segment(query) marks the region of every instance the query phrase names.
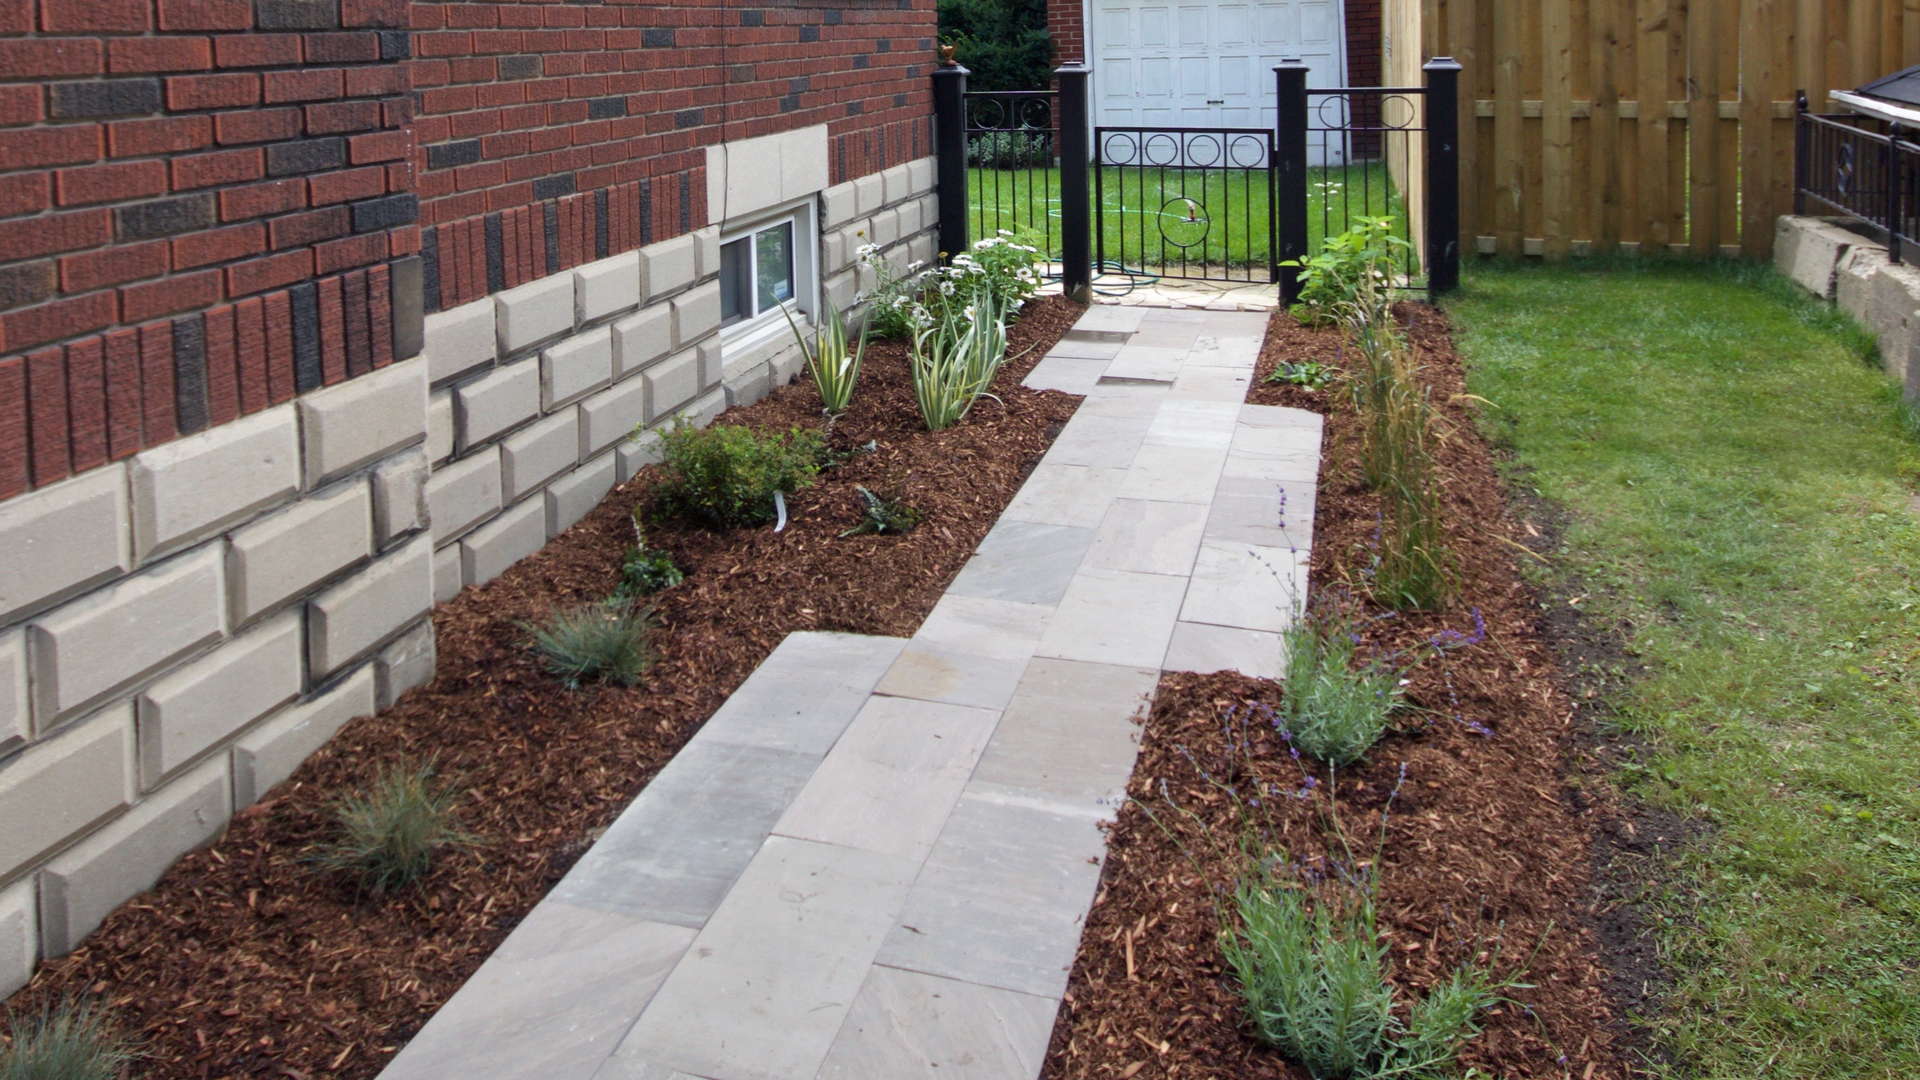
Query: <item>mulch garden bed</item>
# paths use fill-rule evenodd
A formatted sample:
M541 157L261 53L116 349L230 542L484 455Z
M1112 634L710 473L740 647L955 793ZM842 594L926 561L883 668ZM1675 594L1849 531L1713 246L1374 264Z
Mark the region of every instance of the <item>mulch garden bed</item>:
M1043 1073L1048 1080L1305 1078L1308 1074L1250 1038L1236 981L1221 957L1217 936L1249 835L1307 865L1378 863L1380 926L1391 947L1392 980L1403 993L1420 994L1462 963L1479 962L1522 984L1483 1016L1484 1032L1466 1044L1460 1061L1497 1077L1622 1078L1632 1074L1595 931L1598 900L1589 865L1597 806L1576 796L1564 765L1574 749L1573 708L1540 628L1537 598L1518 570L1526 528L1515 524L1491 448L1476 433L1444 315L1425 306L1401 305L1446 430L1437 454L1458 587L1449 608L1438 613L1391 615L1364 603L1364 570L1378 546L1379 500L1358 481L1359 424L1343 394L1261 382L1280 362L1305 358L1338 364L1339 337L1275 314L1248 401L1313 409L1327 416L1312 570L1315 592L1362 601L1368 648L1415 658L1402 725L1328 787L1326 770L1313 766L1321 785L1302 794L1304 770L1253 704L1278 705L1280 684L1232 674L1166 674L1143 730L1140 760L1111 836L1104 874ZM1260 781L1286 792L1249 811L1222 789L1233 786L1245 800Z
M608 596L633 533L628 514L658 479L652 468L616 490L587 518L488 585L468 590L435 611L439 674L382 715L355 720L265 800L241 813L215 845L181 859L154 888L119 909L70 956L49 963L9 1005L24 1014L70 994L98 994L146 1054L137 1071L143 1078L371 1077L469 977L632 798L790 631L814 630L905 636L915 630L1074 410L1077 397L1022 388L1018 382L1084 310L1054 296L1033 302L1011 330L1013 358L965 422L940 434L923 431L898 343L871 346L853 408L830 427L830 446L850 456L789 500L790 526L719 533L664 523L648 528L649 545L671 552L687 581L654 597L656 661L640 686L564 689L527 647L527 626L562 606ZM313 848L333 836L332 803L393 763L430 761L460 788L459 824L481 838L478 847L446 856L418 887L376 900L311 865ZM816 392L805 376L759 403L727 411L720 420L766 429L825 426ZM861 519L856 484L921 509L925 521L908 535L838 537Z

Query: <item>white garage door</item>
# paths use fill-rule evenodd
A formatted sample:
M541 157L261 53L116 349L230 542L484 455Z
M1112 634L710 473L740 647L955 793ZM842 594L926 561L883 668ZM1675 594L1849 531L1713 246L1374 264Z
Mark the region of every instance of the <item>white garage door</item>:
M1309 87L1343 86L1344 42L1342 0L1090 0L1096 124L1105 126L1270 127L1276 122L1273 67L1284 59L1300 58L1310 66Z

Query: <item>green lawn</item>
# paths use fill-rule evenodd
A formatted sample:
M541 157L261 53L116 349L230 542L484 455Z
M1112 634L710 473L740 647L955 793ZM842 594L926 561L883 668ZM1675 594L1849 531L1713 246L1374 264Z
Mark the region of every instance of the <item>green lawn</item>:
M1266 281L1269 263L1269 196L1266 172L1154 170L1108 167L1101 170L1099 195L1107 211L1101 219L1106 262L1137 268L1175 267L1184 253L1189 264L1234 267L1238 277L1250 272L1256 281ZM1057 168L1007 169L970 168L970 238L992 235L998 229L1030 228L1047 236L1052 257L1059 258L1059 172ZM1397 235L1406 235L1405 211L1382 165L1377 163L1310 170L1309 252L1317 251L1325 233L1344 231L1350 217L1394 215ZM1186 205L1188 198L1201 206L1197 214Z
M1619 726L1644 738L1648 749L1623 777L1633 793L1706 824L1704 839L1682 853L1657 902L1659 942L1679 984L1667 1010L1643 1020L1677 1059L1661 1075L1728 1080L1920 1077L1920 520L1910 506L1920 455L1890 382L1861 354L1872 346L1853 325L1758 266L1608 265L1583 269L1481 263L1451 306L1471 370L1470 391L1489 399L1492 433L1516 451L1520 479L1572 513L1564 550L1545 573L1576 583L1593 618L1621 627L1644 670L1615 701Z

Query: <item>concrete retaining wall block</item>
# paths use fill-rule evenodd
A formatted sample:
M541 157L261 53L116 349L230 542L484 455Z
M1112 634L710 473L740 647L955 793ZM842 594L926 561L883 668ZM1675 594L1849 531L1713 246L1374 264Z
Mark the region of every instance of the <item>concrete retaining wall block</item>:
M303 593L345 567L370 555L373 546L371 498L366 480L356 480L300 502L230 535L226 556L233 623L244 622Z
M426 493L432 534L437 544L444 544L499 510L502 504L502 483L499 446L489 446L479 453L453 462L433 472L428 480Z
M647 417L647 384L644 378L628 380L585 400L580 406L581 428L580 459L591 458L627 436Z
M408 690L431 682L435 673L436 649L433 625L430 619L422 621L383 649L375 660L377 706L383 710L392 706Z
M611 490L615 482L617 459L614 453L603 453L596 458L548 486L545 491L546 531L549 538L557 536L589 513Z
M131 684L222 636L225 627L223 576L218 546L209 546L81 598L29 624L29 650L36 722L41 729Z
M575 298L575 318L579 323L589 322L638 305L641 297L640 284L639 257L637 252L628 252L582 266L573 271Z
M538 550L546 541L545 508L543 499L529 499L509 509L463 538L460 544L464 579L467 584L480 585L492 580L514 563Z
M33 879L27 878L0 890L0 1000L27 984L38 958L37 899Z
M614 323L611 329L614 355L614 378L618 380L638 371L664 356L672 347L671 307L660 303Z
M0 624L122 574L132 566L125 465L115 464L0 503L0 606Z
M232 754L235 811L251 804L288 776L348 721L359 716L371 715L376 709L374 666L368 664L312 700L282 712L236 742Z
M478 367L490 364L496 359L498 341L495 328L495 305L490 297L425 316L425 334L424 355L427 361L429 381L436 385Z
M464 586L463 569L459 544L452 543L436 551L433 558L434 598L436 604L442 604L454 598Z
M717 282L710 282L675 297L671 302L675 345L683 347L705 336L718 328L720 321L720 288Z
M438 466L453 454L455 425L454 418L453 395L449 389L433 393L428 405L426 451L430 462Z
M698 350L687 350L646 370L641 377L648 388L649 402L646 420L650 426L670 416L697 395L700 389L700 370Z
M500 368L455 389L456 441L460 454L538 415L540 406L540 366L537 360L530 358Z
M662 297L692 284L696 277L697 244L692 234L674 238L639 250L641 277L645 298L649 304Z
M87 829L120 811L132 799L132 705L123 702L56 736L28 748L0 772L0 820L8 824L0 833L0 881L5 881Z
M144 452L132 459L130 471L135 557L142 562L189 545L298 492L301 482L298 430L293 406L279 407Z
M425 489L430 471L425 451L415 450L399 455L380 466L372 475L374 540L378 549L384 550L400 538L427 525L428 517Z
M543 352L540 365L542 406L547 412L573 401L592 391L610 384L613 377L615 331L608 327L601 327L566 339Z
M573 467L579 460L579 423L576 409L568 408L563 411L538 422L505 440L502 445L502 475L504 500L509 503L518 502L555 477Z
M429 539L423 536L375 562L363 572L313 598L308 605L308 648L311 677L318 679L338 670L432 610L432 548Z
M425 432L427 383L425 359L415 358L298 399L308 487L313 487L361 467L422 439Z
M493 296L500 352L503 357L510 356L572 329L574 313L573 279L571 273L552 274Z
M162 778L301 693L304 681L302 622L299 612L287 612L146 688L137 700L139 768L142 789L151 791L161 783Z
M30 712L27 677L26 636L23 630L0 632L0 757L9 754L20 746L31 733Z

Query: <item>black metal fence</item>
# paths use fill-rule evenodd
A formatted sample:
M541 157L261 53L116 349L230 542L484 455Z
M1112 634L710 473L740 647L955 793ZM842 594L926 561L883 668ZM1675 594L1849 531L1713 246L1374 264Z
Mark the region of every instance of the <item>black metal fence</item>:
M1795 148L1795 213L1835 217L1880 239L1893 262L1914 261L1920 245L1920 143L1907 139L1905 130L1877 119L1854 115L1820 115L1809 112L1804 93L1798 99Z
M1093 231L1096 274L1142 274L1175 279L1252 282L1277 280L1275 219L1271 211L1274 186L1273 131L1260 128L1096 127L1093 145Z
M1308 180L1309 232L1320 237L1332 236L1362 218L1387 219L1391 236L1402 243L1393 247L1395 290L1426 291L1425 272L1418 256L1406 180L1420 172L1420 141L1426 134L1426 87L1341 88L1307 89L1307 157L1319 178Z
M964 95L966 150L969 180L968 203L968 237L993 236L1003 231L1032 235L1053 260L1061 255L1058 90L969 92Z

